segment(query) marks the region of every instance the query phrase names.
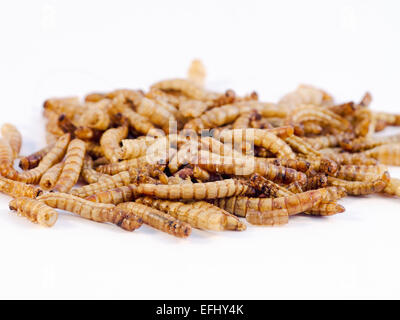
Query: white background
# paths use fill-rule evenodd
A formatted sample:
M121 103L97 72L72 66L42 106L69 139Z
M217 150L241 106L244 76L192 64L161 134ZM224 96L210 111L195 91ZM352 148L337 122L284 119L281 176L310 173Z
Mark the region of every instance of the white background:
M44 126L41 116L43 100L52 96L81 95L93 91L104 91L122 87L147 88L151 83L164 78L184 76L192 58L201 58L208 68L208 88L216 90L232 88L241 94L256 90L263 100L274 101L300 83L314 84L328 90L340 101L357 100L369 89L375 98L372 107L378 110L399 111L400 42L399 1L391 1L105 1L2 1L0 5L0 61L1 121L17 124L24 136L23 154L44 147ZM0 196L0 298L94 298L177 299L356 298L400 298L399 258L400 230L400 200L375 196L346 199L343 203L347 209L346 213L327 218L292 217L288 225L279 228L253 227L242 233L214 233L195 231L189 239L180 240L145 227L131 234L116 227L94 223L63 213L54 228L44 229L8 211L6 196ZM393 176L400 176L400 170L392 170Z

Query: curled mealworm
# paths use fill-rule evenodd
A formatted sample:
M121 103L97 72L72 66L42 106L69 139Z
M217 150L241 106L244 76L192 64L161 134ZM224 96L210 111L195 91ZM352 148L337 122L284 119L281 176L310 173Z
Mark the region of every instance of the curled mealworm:
M112 163L117 163L119 160L120 141L127 137L128 131L128 127L126 125L116 128L108 129L102 136L100 142L104 154L107 159Z
M64 193L69 191L77 182L79 178L82 169L84 156L86 151L86 143L79 139L75 139L71 141L68 147L64 164L62 171L56 184L52 190L55 191Z
M70 191L70 194L77 196L81 198L85 198L94 194L116 188L124 186L129 185L131 178L129 173L125 171L117 174L108 178L108 179L104 180L77 188Z
M0 192L4 193L16 198L17 197L24 197L35 198L43 193L43 191L38 187L20 182L8 179L0 176Z
M9 144L12 150L13 154L13 159L17 158L19 155L21 148L22 142L22 138L21 134L15 126L11 124L7 123L2 126L1 131L3 137Z
M154 228L172 235L183 238L188 237L191 233L191 226L183 221L176 219L172 216L163 212L140 203L132 202L128 202L117 205L117 208L121 209L137 216L141 218L144 223Z
M25 197L20 197L10 201L9 206L10 210L18 211L22 216L24 216L34 223L37 223L43 226L50 227L54 225L57 220L58 216L58 212L45 204L37 200Z
M137 187L138 193L163 199L178 200L176 199L195 200L211 199L228 197L238 195L252 194L254 190L247 185L237 180L230 179L220 181L201 183L190 184L170 185L142 184Z
M115 224L128 231L132 231L140 227L142 223L141 219L134 215L128 214L119 210L112 204L95 203L69 194L61 193L49 193L36 198L39 200L47 204L48 206L59 209L72 212L84 218L98 222L111 223Z

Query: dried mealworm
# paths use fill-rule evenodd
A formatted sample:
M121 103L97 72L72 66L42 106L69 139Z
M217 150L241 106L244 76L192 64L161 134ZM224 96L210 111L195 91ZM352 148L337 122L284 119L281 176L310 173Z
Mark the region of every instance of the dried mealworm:
M388 183L385 189L384 190L385 193L392 195L400 196L400 179L395 178L391 178Z
M196 59L191 62L191 63L190 67L189 67L187 76L189 80L193 82L200 87L204 87L205 80L206 76L206 72L205 67L201 60Z
M310 169L315 170L315 171L325 173L330 175L334 175L337 173L339 166L336 162L328 158L315 157L311 157L309 156L305 158L306 161L310 163Z
M241 217L245 217L250 209L265 214L265 219L277 216L284 218L288 216L307 211L321 201L326 199L328 191L326 187L322 189L314 190L288 196L284 196L277 198L260 198L238 197L233 197L225 199L219 199L212 202L219 207L229 212Z
M305 135L310 134L314 135L318 135L322 133L323 131L323 127L319 124L313 121L304 121L302 124L304 132Z
M299 123L307 121L312 121L317 122L324 125L332 127L341 131L345 131L351 128L351 124L348 120L325 108L316 107L311 105L306 105L292 111L290 114L289 123Z
M244 112L235 120L235 121L233 124L233 129L242 129L249 128L250 124L252 120L259 120L261 119L261 115L256 111L258 110L252 110Z
M351 154L353 153L345 153L347 152L341 153L333 152L331 151L321 150L325 157L327 157L335 161L336 163L346 165L348 164L353 165L375 165L379 162L375 159L359 153Z
M86 200L99 203L113 204L116 205L124 202L128 202L134 200L137 196L137 191L136 193L137 186L132 184L130 185L121 187L97 193L86 198Z
M45 204L37 200L31 198L25 197L20 197L10 201L9 206L10 210L18 211L22 216L24 216L34 223L37 223L43 226L50 227L54 225L57 220L58 216L58 212Z
M269 163L267 159L251 157L242 157L238 158L234 157L223 157L213 154L202 152L201 157L198 163L199 167L210 172L212 172L235 175L248 176L254 173L260 174L270 180L280 183L290 183L294 181L298 181L301 183L306 183L306 177L303 173L287 167L272 165L274 164Z
M394 126L399 126L400 124L400 115L398 114L394 114L382 112L375 112L374 115L377 121L382 120L380 121L384 121L387 125Z
M202 101L190 99L185 99L187 100L182 100L179 104L179 111L182 116L188 118L195 118L201 116L209 107L209 103Z
M303 159L287 159L269 158L271 159L266 159L266 162L273 164L273 165L286 167L294 169L298 171L305 172L309 170L311 165L309 162Z
M23 170L29 170L34 168L38 166L40 162L43 158L54 146L55 145L50 145L30 155L21 158L20 161L19 167Z
M345 180L354 181L369 181L381 179L383 175L388 175L387 167L383 165L376 165L372 166L364 165L341 165L337 173L337 178Z
M105 94L103 93L89 93L91 94L87 94L84 99L86 103L87 102L99 102L101 100L105 99Z
M154 228L172 235L183 238L188 237L191 233L191 226L185 222L177 219L170 215L163 212L140 203L132 202L128 202L117 205L117 208L121 209L137 216L141 218L144 223Z
M362 152L365 156L374 158L383 164L396 166L400 166L400 143L396 144L387 144L376 147L373 149Z
M145 135L153 133L156 130L154 125L150 122L148 118L141 115L132 110L129 106L120 101L124 96L117 96L113 101L113 105L117 111L121 113L128 121L130 126L136 131L140 133Z
M100 142L104 154L107 159L112 163L116 163L120 160L119 158L120 142L127 137L128 133L128 126L121 126L121 127L109 129L102 135Z
M194 82L186 79L171 79L169 80L164 80L152 85L152 89L153 88L159 89L165 91L176 91L180 92L190 98L197 100L207 100L211 98L207 91Z
M270 225L276 224L276 217L282 217L284 223L287 216L299 213L304 212L310 209L320 202L323 194L327 190L323 189L319 189L293 195L289 197L284 197L272 199L260 199L259 206L258 208L247 208L246 219L249 223L257 225Z
M64 164L62 171L56 184L52 190L55 191L64 193L69 191L77 182L79 178L82 169L84 156L86 151L86 143L79 139L75 139L71 141L68 147Z
M352 134L346 133L341 133L343 134L336 135L332 135L320 136L313 138L305 138L305 141L309 144L315 149L318 150L326 148L334 147L338 146L341 142L352 138L353 136Z
M386 182L382 180L366 181L349 181L336 178L332 177L328 177L328 184L332 186L337 186L344 187L349 195L364 195L381 192L386 186Z
M184 128L193 130L200 133L204 129L208 129L224 125L225 124L233 122L240 114L240 110L237 106L233 105L226 105L221 107L210 110L206 112L198 118L192 120L186 123Z
M108 178L108 179L104 180L77 188L70 191L70 194L77 196L81 198L85 198L94 194L116 188L124 186L129 185L131 180L129 172L125 171Z
M150 145L155 142L155 138L147 138L145 139L126 139L121 141L122 146L119 153L119 158L123 160L127 160L140 157L145 155Z
M126 160L116 163L107 164L98 166L95 170L101 173L110 175L114 175L123 171L129 171L130 168L139 168L146 165L149 165L148 157L142 157L138 158L135 158L130 160ZM156 161L153 165L157 165Z
M232 230L244 230L245 226L240 221L223 210L206 202L202 201L186 204L180 202L152 199L147 197L137 199L136 201L153 207L165 212L179 220L189 223L192 227L205 230L222 231L227 229Z
M321 201L320 203L306 212L305 213L310 215L323 216L330 216L336 214L345 212L345 208L335 202L325 202Z
M285 140L290 146L294 150L303 154L306 155L317 157L321 156L321 153L313 148L309 143L302 138L297 136L290 136L292 137L287 137Z
M324 105L333 101L332 97L324 91L315 87L307 85L300 85L296 90L289 93L282 97L278 104L282 108L289 109L287 110L292 110L304 104L309 104L317 106Z
M15 180L18 175L18 172L14 169L13 164L13 151L9 143L9 142L4 139L0 139L0 174L5 177Z
M43 175L40 180L40 185L42 189L47 190L51 190L56 184L59 178L63 168L64 164L64 162L59 162L61 163L56 164L47 170Z
M254 174L250 179L250 184L257 190L262 194L267 197L272 197L274 198L291 195L290 194L286 189L271 181L257 174Z
M234 130L228 130L221 133L221 139L225 142L237 144L243 141L249 141L254 143L254 145L263 147L268 150L277 155L278 158L295 159L296 157L292 150L286 142L273 133L268 130L262 129L236 129Z
M362 151L374 148L382 145L396 143L400 143L400 134L396 134L396 135L385 136L381 137L370 137L368 138L362 137L352 140L345 140L341 143L341 147L344 149L348 151L355 152Z
M85 110L79 120L79 124L93 129L104 130L108 129L111 123L110 117L108 113L108 108L109 110L112 101L108 99L104 99L97 102L90 102L85 104Z
M38 184L43 174L50 168L55 164L60 162L64 156L70 141L70 134L65 134L59 138L54 146L42 159L37 167L28 171L21 172L18 176L18 180L27 183Z
M157 101L146 98L143 98L139 105L138 105L136 109L137 113L147 118L154 124L162 128L165 132L169 132L169 126L170 122L176 123L175 115L165 108L162 107Z
M21 149L22 142L22 138L21 134L15 126L7 123L2 126L1 131L3 137L9 144L13 152L13 157L14 159L18 157Z
M68 97L70 98L53 99L49 99L45 101L44 105L44 109L47 110L52 111L58 115L64 114L69 118L74 120L74 116L79 115L82 113L83 109L81 106L80 102L78 97Z
M4 193L13 197L24 197L35 198L44 192L38 187L20 182L8 179L0 176L0 192Z
M242 182L232 179L228 179L226 180L202 183L174 185L140 184L137 189L139 194L151 196L163 199L178 200L176 199L191 200L197 200L221 198L239 195L253 194L253 189Z
M95 203L69 194L61 193L48 193L37 198L51 207L72 212L84 218L98 222L111 223L115 224L128 231L132 231L140 227L142 223L141 219L134 215L128 214L119 210L112 204Z

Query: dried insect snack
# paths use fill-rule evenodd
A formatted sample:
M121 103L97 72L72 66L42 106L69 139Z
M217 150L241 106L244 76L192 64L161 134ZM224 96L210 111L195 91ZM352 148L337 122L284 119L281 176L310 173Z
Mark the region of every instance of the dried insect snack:
M17 158L19 155L21 149L22 141L22 135L14 125L7 123L3 125L1 129L1 133L3 137L9 144L12 150L13 154L13 159Z
M83 160L86 152L86 145L84 141L77 139L73 139L69 145L66 154L66 156L62 170L58 180L52 191L55 192L65 193L69 191L77 182L79 178L82 168L83 164Z
M42 202L31 198L25 197L20 197L10 201L9 206L10 210L17 211L20 215L24 216L34 223L37 223L43 226L50 227L54 225L58 219L58 215L57 211L48 206Z
M167 233L173 235L177 237L184 238L188 237L191 233L191 226L185 222L177 219L170 215L146 205L140 203L134 202L126 202L118 205L117 208L130 213L139 217L143 220L144 223L154 228Z
M36 198L50 207L72 212L84 218L98 222L108 223L112 223L128 231L132 231L138 228L142 225L142 220L135 215L130 214L117 209L114 205L110 204L96 203L69 194L61 193L49 193Z

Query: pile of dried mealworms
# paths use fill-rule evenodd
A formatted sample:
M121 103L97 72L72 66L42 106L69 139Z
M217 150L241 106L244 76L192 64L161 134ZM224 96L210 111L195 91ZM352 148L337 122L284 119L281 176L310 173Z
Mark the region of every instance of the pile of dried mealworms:
M153 84L149 91L123 89L105 93L93 93L86 96L83 102L76 98L48 99L44 104L44 115L47 120L47 147L24 158L19 156L22 140L20 133L12 124L3 125L0 143L0 191L13 197L9 207L31 220L45 226L53 226L58 216L56 209L65 210L94 221L112 223L130 232L144 224L179 237L188 237L192 228L218 231L247 229L243 218L253 225L284 225L292 214L327 216L343 212L344 208L336 202L342 197L381 193L400 196L400 180L390 177L386 165L400 165L400 135L377 137L373 135L389 126L400 126L400 115L372 111L369 107L372 98L368 92L359 103L336 104L330 94L314 87L302 85L282 98L277 104L260 102L256 92L240 97L232 89L220 94L204 88L205 68L198 59L190 65L187 78L166 80ZM19 158L21 171L14 168L14 161ZM79 180L84 183L75 187Z

